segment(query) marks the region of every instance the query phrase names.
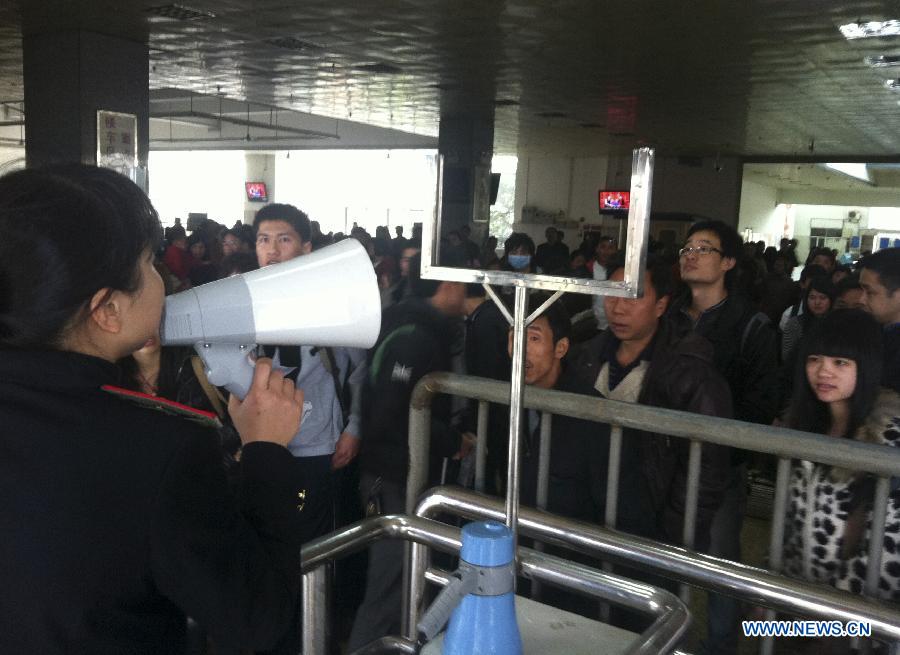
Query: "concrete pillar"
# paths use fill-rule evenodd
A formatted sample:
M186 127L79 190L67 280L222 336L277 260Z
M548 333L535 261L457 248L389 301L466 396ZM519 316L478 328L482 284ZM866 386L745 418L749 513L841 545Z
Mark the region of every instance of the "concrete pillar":
M61 31L24 35L23 40L23 58L26 122L26 158L29 166L58 162L79 162L95 164L97 160L97 110L103 110L137 115L138 165L146 170L149 141L149 58L146 44L87 31Z
M493 117L471 116L450 116L440 118L438 150L444 159L443 178L443 198L441 214L441 229L442 235L474 221L488 221L490 208L490 174L493 149Z

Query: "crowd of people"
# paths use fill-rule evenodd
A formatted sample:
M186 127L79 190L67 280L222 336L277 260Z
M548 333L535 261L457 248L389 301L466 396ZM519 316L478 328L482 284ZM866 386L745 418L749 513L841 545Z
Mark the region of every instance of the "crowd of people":
M882 418L882 437L858 436L868 414L890 404L898 387L900 303L898 250L889 250L862 258L855 268L838 262L837 253L824 248L812 248L797 283L791 277L797 262L796 243L784 238L778 248L743 242L734 229L719 221L693 224L680 251L651 242L643 298L635 300L568 294L529 327L526 382L537 386L763 424L774 424L890 444L900 427ZM509 380L508 324L481 286L419 279L420 233L408 240L379 227L374 238L356 227L351 234L368 248L381 287L385 311L380 340L369 353L355 352L357 366L339 367L340 379L360 413L350 415L345 431L334 427L316 476L306 467L308 508L320 507L309 537L323 534L341 523L338 494L352 494L357 485L339 487L329 469L341 468L358 455L359 501L369 512L402 513L407 471L407 411L412 387L428 371L455 370L500 380ZM747 504L748 465L768 469L772 462L709 445L704 449L695 533L683 533L688 459L687 443L653 434L636 434L628 437L623 453L618 528L739 561L742 522ZM449 232L441 243L442 263L455 266L622 281L624 260L614 237L590 234L571 253L558 229L546 228L546 242L536 246L526 233L512 233L498 253L493 236L478 247L467 227ZM609 428L558 416L555 423L548 508L560 514L600 523L604 521ZM402 546L386 541L371 548L365 593L348 639L351 650L399 629ZM473 413L443 399L433 407L431 482L455 480L453 463L466 457L475 441ZM811 403L827 403L828 378L835 366L812 373L810 361L833 360L836 353L868 369L867 385L849 392L866 411L838 427L805 418ZM265 244L277 240L267 226L284 222L279 233L295 233L299 255L334 241L294 207L271 205L255 218L256 251L262 266L286 259L265 254ZM735 653L742 607L731 597L710 595L706 653ZM839 559L818 558L833 574L827 578L790 560L787 573L836 584L843 579L858 594L864 538L857 527L857 544ZM496 494L505 491L507 423L503 408L491 411L488 441L488 488ZM524 431L524 503L535 503L539 415L532 411ZM797 529L804 510L794 500L788 522L788 554L820 554L816 534ZM871 484L867 477L844 474L842 492L853 497L854 522L871 507ZM872 357L858 358L859 341L871 346L881 324L888 356L880 378ZM885 557L885 597L899 598L900 577L886 574L896 565ZM795 485L839 474L820 467L813 478L797 469ZM822 333L845 330L852 344L823 341ZM292 452L303 458L303 429ZM309 396L317 384L296 380ZM239 232L237 228L219 234L224 240Z
M4 499L0 527L22 539L3 540L1 605L21 607L16 631L0 631L0 651L20 638L37 652L169 652L184 642L184 612L206 628L219 649L296 649L299 545L367 515L405 511L410 396L417 382L429 372L449 370L509 381L511 338L505 316L481 286L421 278L421 231L353 229L349 235L325 233L296 206L273 203L261 208L251 225L202 223L190 235L177 223L159 242L156 212L131 183L99 168L68 167L12 174L0 179L0 290L0 372ZM814 248L795 283L796 243L785 239L778 248L743 242L734 228L719 220L693 223L679 249L651 242L640 299L566 294L528 327L525 375L527 385L767 425L781 425L837 437L896 446L900 433L900 249L884 249L849 263L829 249ZM241 403L210 384L194 352L161 346L157 329L165 294L305 255L344 238L357 238L367 250L379 282L383 311L380 336L371 350L282 345L261 351L251 394ZM746 511L748 467L767 468L767 461L711 444L703 448L695 530L684 531L689 449L686 440L628 429L623 442L617 529L740 562L742 522ZM874 495L873 479L864 473L798 461L794 467L785 541L785 573L861 594ZM614 236L590 234L571 252L553 226L539 246L525 233L513 233L498 250L495 236L478 245L466 225L443 236L439 249L441 265L621 281L625 263ZM548 510L596 524L605 520L610 427L558 415L554 417ZM371 547L359 597L338 598L349 651L399 630L403 545L388 539ZM432 406L429 482L466 482L476 437L474 408L441 395ZM731 597L710 595L704 653L735 653L742 607ZM879 596L900 601L900 491L892 484ZM490 411L487 450L487 490L504 494L508 429L505 407ZM527 410L522 429L523 504L535 504L541 413ZM217 435L129 402L133 398L171 400L199 411ZM97 582L111 571L123 578L110 588ZM70 480L91 482L73 496ZM658 585L668 582L629 571ZM546 298L534 292L533 309ZM625 616L620 625L640 628Z

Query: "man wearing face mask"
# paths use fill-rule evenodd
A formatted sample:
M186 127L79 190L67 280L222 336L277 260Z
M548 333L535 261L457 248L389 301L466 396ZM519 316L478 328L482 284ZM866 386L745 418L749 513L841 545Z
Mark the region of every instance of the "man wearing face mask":
M537 272L533 266L532 262L535 252L535 245L533 240L527 234L519 232L515 232L505 241L505 254L502 261L503 269L519 273L532 273Z

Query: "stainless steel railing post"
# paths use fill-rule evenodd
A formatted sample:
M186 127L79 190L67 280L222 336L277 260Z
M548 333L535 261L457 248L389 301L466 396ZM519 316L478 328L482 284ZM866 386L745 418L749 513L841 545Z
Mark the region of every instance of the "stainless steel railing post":
M769 548L769 569L776 573L780 573L783 565L783 547L785 531L785 516L787 508L788 488L790 482L791 460L786 458L780 458L778 462ZM774 651L774 638L769 636L760 639L760 655L772 655ZM774 620L776 616L775 610L768 609L765 614L765 620Z
M526 317L528 297L528 290L524 285L515 287L515 299L513 331L512 366L509 404L510 408L509 437L507 471L507 488L505 508L505 523L512 532L514 548L517 544L517 523L520 493L520 453L522 416L524 408L523 398L525 375L526 337Z
M487 441L489 410L489 403L485 401L478 401L477 424L476 459L475 477L474 486L475 490L483 493L485 489L486 461L487 449Z
M329 637L328 629L329 625L328 611L329 605L328 564L321 564L303 575L301 592L303 633L301 642L303 655L327 655L328 651Z

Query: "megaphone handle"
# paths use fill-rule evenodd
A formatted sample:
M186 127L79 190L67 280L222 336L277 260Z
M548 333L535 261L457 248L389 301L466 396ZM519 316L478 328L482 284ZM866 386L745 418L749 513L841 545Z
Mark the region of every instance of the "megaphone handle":
M457 571L452 575L451 580L438 595L417 625L417 632L422 636L426 642L434 638L448 621L455 608L459 605L463 598L477 588L477 570L466 563L462 561Z
M255 344L237 344L203 343L196 343L195 348L204 364L209 382L215 386L223 386L231 393L242 399L246 397L252 383L254 367L249 356L255 351Z

